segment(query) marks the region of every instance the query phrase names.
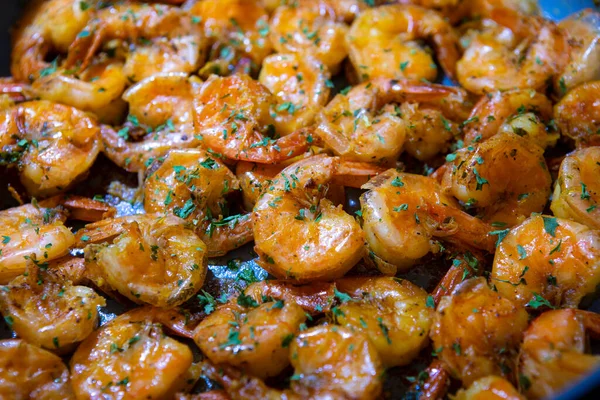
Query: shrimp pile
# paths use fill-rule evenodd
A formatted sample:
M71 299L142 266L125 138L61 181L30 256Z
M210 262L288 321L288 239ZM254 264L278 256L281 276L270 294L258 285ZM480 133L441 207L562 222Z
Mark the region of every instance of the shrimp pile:
M365 399L537 399L553 397L600 367L600 357L588 343L600 337L600 315L596 314L600 269L600 12L589 7L557 21L534 0L35 0L12 30L10 76L0 77L0 316L0 398L6 399L236 400Z

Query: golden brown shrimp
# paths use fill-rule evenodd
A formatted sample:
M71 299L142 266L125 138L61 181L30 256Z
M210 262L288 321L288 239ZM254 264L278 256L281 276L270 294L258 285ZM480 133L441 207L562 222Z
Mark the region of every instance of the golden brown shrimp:
M194 96L195 116L195 128L205 147L230 159L272 164L277 163L301 154L312 144L312 136L302 129L279 139L273 139L275 119L270 113L277 102L275 97L263 85L246 75L234 75L227 77L212 76L200 87L198 95Z
M93 289L83 286L74 286L71 282L59 280L53 266L35 265L28 269L27 274L13 279L8 286L0 286L0 311L9 325L20 338L51 351L61 354L74 349L75 345L85 339L96 327L98 320L98 312L97 307L106 305L104 299L96 294Z
M600 202L600 161L600 147L592 147L576 151L566 156L561 164L551 204L551 209L555 216L584 224L594 229L600 229L600 210L598 206Z
M600 81L594 81L585 83L568 92L554 107L555 122L562 134L574 140L578 147L595 146L600 146L600 111L597 94L600 89Z
M78 231L77 236L81 244L93 243L85 248L87 265L87 276L101 289L114 290L136 303L153 305L159 307L169 308L179 305L187 300L202 287L206 274L206 246L194 232L186 228L184 221L172 215L162 217L148 214L104 220L90 225ZM109 241L104 244L94 243Z
M319 62L308 55L289 53L268 56L263 62L259 80L277 98L278 103L272 105L271 113L275 115L274 122L276 132L282 136L292 133L313 123L317 111L327 103L330 90L328 86L330 75L326 68Z
M468 389L460 389L453 398L453 400L524 400L525 398L519 394L518 390L507 380L498 376L491 375L477 380L470 385Z
M346 25L337 21L335 12L329 1L317 0L297 0L292 2L284 3L276 9L271 19L270 40L276 51L282 53L297 53L302 57L311 56L323 63L333 73L337 72L341 63L348 54L345 38L348 30Z
M333 315L338 324L366 333L376 348L383 365L387 367L402 365L408 365L428 343L428 335L432 322L434 309L427 306L428 295L424 290L408 281L390 277L381 277L377 278L344 278L336 281L338 299L343 303L334 309Z
M199 324L194 333L194 340L205 355L214 363L233 365L254 376L264 378L278 375L290 363L290 343L299 331L300 325L306 320L306 316L302 308L292 301L270 301L260 304L251 297L242 293L237 299L219 307Z
M533 321L525 333L520 355L521 388L529 398L534 399L548 398L586 374L600 364L600 357L585 353L586 347L586 332L597 338L600 336L600 316L594 312L572 309L546 311Z
M494 259L491 281L502 295L521 305L536 309L542 307L576 307L586 294L594 292L596 285L600 283L600 232L575 222L558 218L538 215L531 217L509 231L500 234L504 237L497 247Z
M0 341L0 397L7 399L69 400L75 399L70 380L69 371L58 356L22 340L12 339Z
M250 74L257 72L264 58L271 53L272 48L268 36L269 31L268 16L260 2L241 0L204 0L195 3L188 11L201 26L209 41L211 48L207 63L200 71L200 76L207 77L211 74L226 75L241 72Z
M462 211L456 201L443 193L439 184L431 177L398 172L392 169L381 174L362 187L368 191L361 196L362 225L370 252L369 256L373 259L382 272L394 275L398 269L407 269L424 256L431 252L439 252L441 248L440 240L452 242L486 250L493 251L493 238L487 234L494 228Z
M268 280L253 283L245 289L245 295L252 297L256 302L261 302L263 298L271 298L274 300L281 300L295 303L301 307L307 313L314 315L329 311L333 303L333 299L335 294L335 284L323 282L311 282L310 284L298 286L286 281L274 280Z
M439 14L435 11L413 5L389 5L368 9L361 13L353 23L348 34L348 42L350 59L360 80L366 80L379 77L437 80L438 69L431 54L424 48L418 44L417 40L428 40L433 44L437 58L445 73L451 78L455 78L455 65L459 57L456 35L451 25Z
M220 256L252 240L252 221L249 215L222 216L228 208L225 196L239 189L239 182L230 170L220 161L204 150L195 149L173 150L162 161L157 161L149 168L149 173L144 182L144 207L147 213L156 213L173 214L186 220L206 245L209 257Z
M72 357L70 363L72 387L77 398L101 398L106 396L125 400L147 398L161 399L170 398L178 391L185 387L187 379L193 379L192 353L188 346L174 340L164 334L160 324L155 323L148 317L144 317L144 313L135 310L124 314L104 325L89 336L78 348Z
M441 8L441 12L450 19L451 23L457 23L468 19L477 20L491 18L495 12L505 12L512 13L516 16L521 15L531 16L538 15L540 10L538 4L538 0L407 0L413 3L420 3L426 7Z
M524 308L490 289L484 278L472 278L459 285L452 295L442 298L434 317L434 323L430 335L439 358L446 364L451 374L462 381L466 387L479 379L491 375L497 375L510 380L516 370L518 348L528 321L528 314Z
M95 160L101 148L98 122L83 112L74 108L45 101L32 101L16 105L0 113L0 162L5 165L16 166L20 174L21 181L31 195L44 197L64 191L85 175Z
M152 5L128 1L111 5L96 12L93 19L81 30L69 48L69 53L65 64L66 68L72 68L81 62L81 68L85 69L104 45L113 40L120 40L127 43L123 72L130 81L136 82L158 73L179 72L190 73L197 70L204 58L204 51L207 44L200 25L194 22L191 15L176 7L156 4Z
M484 221L505 226L513 226L521 222L533 212L541 212L546 204L550 195L552 181L543 154L543 149L528 139L511 132L501 132L481 143L461 149L451 155L450 166L442 179L442 185L447 193L454 195L457 199L476 209ZM520 178L514 179L517 174Z
M291 279L300 282L335 279L341 277L361 259L364 253L364 235L357 221L343 210L341 206L336 207L332 202L324 198L329 183L336 178L350 182L352 177L361 177L378 174L379 169L368 164L341 160L339 157L315 156L300 161L284 169L263 192L253 210L255 250L259 256L258 263L275 277L282 279Z

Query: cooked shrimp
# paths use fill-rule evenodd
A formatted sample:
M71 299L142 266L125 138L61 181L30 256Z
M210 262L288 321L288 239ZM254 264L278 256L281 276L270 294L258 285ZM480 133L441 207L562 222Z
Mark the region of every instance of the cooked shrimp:
M572 309L546 311L533 321L525 333L520 356L520 372L523 376L521 388L529 398L538 399L551 397L555 393L594 369L600 362L600 357L586 353L586 332L597 338L600 336L600 316L594 312Z
M210 44L211 48L207 63L200 71L201 77L207 77L211 74L226 75L241 72L250 74L258 71L264 58L271 53L272 48L268 36L269 31L268 16L260 2L241 0L204 0L195 3L189 10L190 14L199 21Z
M555 216L584 224L594 229L600 229L600 210L598 206L600 202L600 161L600 147L591 147L573 152L565 157L560 167L559 174L554 191L551 208Z
M482 97L473 109L463 129L465 142L469 144L486 140L500 132L508 129L520 135L533 139L540 147L544 148L556 142L558 135L550 137L546 131L546 123L549 123L553 116L552 104L546 96L531 89L514 89L516 90L500 91ZM522 121L530 122L523 127Z
M187 148L199 146L201 142L195 135L193 116L193 95L198 82L182 73L168 73L153 76L145 79L128 89L123 95L123 99L129 103L129 115L125 124L118 130L108 126L102 126L101 135L104 146L103 151L111 160L121 167L132 172L144 171L155 159L163 156L170 150L174 148Z
M342 276L360 260L364 253L364 235L357 221L343 210L341 206L335 207L332 202L324 198L329 183L337 177L350 182L352 177L361 177L378 174L379 169L369 164L345 161L337 157L315 156L300 161L284 169L263 192L253 210L255 250L259 256L258 263L275 277L305 282L336 279Z
M372 179L362 188L369 190L360 197L363 224L362 225L371 255L382 272L394 275L398 269L407 269L430 252L439 252L441 247L439 240L454 242L490 251L493 251L493 239L487 234L494 228L462 211L457 203L451 198L443 194L441 187L433 178L405 173L400 173L392 169Z
M279 375L290 362L290 343L299 331L300 324L305 321L306 316L302 308L292 301L270 301L260 304L243 293L237 299L219 307L199 324L194 333L194 340L206 356L215 363L235 366L252 375L263 378Z
M75 399L71 385L69 371L58 356L22 340L12 339L0 341L0 397L7 399L69 400Z
M498 90L506 90L515 88L524 89L529 88L535 90L543 89L551 78L564 69L568 61L569 53L569 47L565 37L557 26L553 22L537 17L524 16L510 12L501 12L491 13L495 21L512 29L515 35L508 40L504 36L499 36L497 27L487 29L472 38L468 47L456 65L457 77L460 84L466 89L474 93L482 94Z
M295 303L301 307L307 313L314 315L329 311L332 305L335 292L334 283L316 282L312 282L307 285L298 286L285 281L273 280L254 282L245 289L245 294L251 297L258 302L265 298L271 298L274 300L281 300Z
M443 297L436 311L434 322L430 335L435 349L439 349L438 356L448 367L451 374L462 381L464 386L469 386L479 379L491 375L497 375L510 380L516 369L518 348L528 323L528 314L524 308L490 289L484 278L473 278L462 283L451 296Z
M600 107L598 107L598 99L597 94L600 89L600 81L595 81L582 84L569 92L555 105L554 109L555 121L562 134L574 140L579 147L592 146L600 146Z
M452 398L455 400L524 400L524 399L510 382L503 378L498 376L491 375L474 381L468 389L461 389Z
M390 277L378 278L344 278L336 281L337 290L343 301L341 305L336 308L333 314L338 324L366 333L376 348L384 367L389 367L409 364L428 343L428 333L432 323L433 309L427 306L427 292L408 281Z
M533 16L539 14L539 9L538 0L407 0L411 2L420 3L425 6L437 8L441 8L441 11L449 18L452 23L455 23L470 19L477 20L491 18L495 12L513 13L514 16L522 15Z
M586 9L570 16L558 24L567 37L568 42L570 46L570 57L569 62L562 72L555 77L554 82L554 90L560 97L580 84L600 79L600 13L592 9Z
M439 14L435 11L413 5L389 5L368 9L361 13L353 23L348 34L349 53L352 64L360 80L364 81L375 77L422 79L433 81L438 77L438 69L431 54L416 41L427 40L433 44L437 58L445 73L451 78L455 78L455 65L459 57L456 35L451 25Z
M269 56L264 60L260 74L259 81L268 88L278 100L278 104L273 104L271 112L274 116L275 131L284 136L307 126L313 123L316 112L328 102L330 90L328 86L330 75L325 66L308 55L302 56L298 54L277 54Z
M81 243L94 243L110 241L102 245L93 244L86 247L85 251L88 268L87 276L100 288L117 291L134 302L168 308L176 306L186 301L202 287L206 274L206 246L195 233L184 226L184 221L171 215L163 217L149 214L104 220L87 226L76 233Z
M0 287L0 311L9 325L19 337L24 339L33 344L58 353L64 353L74 348L76 344L85 339L96 327L98 320L98 312L97 307L106 305L104 299L96 294L93 289L83 286L74 286L68 281L63 282L56 278L53 270L45 271L46 266L37 266L29 269L27 275L20 276L11 281L9 285Z
M207 44L200 26L192 20L192 16L176 7L164 5L151 5L133 2L126 2L111 5L96 12L93 19L81 30L69 48L69 54L65 64L66 68L72 68L80 61L82 70L89 65L100 49L107 43L113 40L121 40L125 42L126 53L123 71L130 81L136 82L158 73L177 72L191 73L196 70L204 60L204 51Z
M335 12L328 1L318 0L300 0L280 5L275 11L272 17L269 37L273 46L278 53L297 53L302 57L311 56L323 63L334 73L338 71L341 63L346 57L348 53L345 39L348 29L346 25L337 21Z
M191 378L193 356L189 347L165 335L160 324L155 323L135 309L132 313L126 313L111 321L92 333L77 349L70 361L72 386L77 398L101 398L107 396L124 400L169 398L186 385L186 380Z
M593 292L600 281L600 231L593 230L586 226L569 220L538 215L531 217L509 231L502 233L503 237L496 250L491 278L491 282L497 287L499 293L517 303L531 308L548 307L576 307L585 295Z
M194 149L174 150L168 153L162 162L157 161L150 169L144 183L144 207L147 213L156 213L173 214L186 220L206 245L209 257L220 256L252 240L252 222L249 215L222 216L227 209L227 202L225 196L239 189L239 182L230 170L220 161L204 150Z
M484 221L500 224L500 226L513 226L521 222L533 212L541 212L546 204L550 195L552 180L543 155L543 149L528 139L511 132L502 132L479 144L466 147L452 154L451 168L447 170L442 182L445 191L452 194L459 200L475 208ZM513 179L518 175L520 179Z
M202 86L194 98L195 114L195 128L204 146L233 160L243 160L269 164L283 161L303 153L310 145L313 137L305 131L298 131L278 139L273 138L275 119L270 113L277 102L275 97L263 85L246 75L235 75L227 77L211 76Z
M20 174L21 181L31 195L45 197L65 190L85 175L95 160L100 150L99 127L95 119L74 108L44 101L32 101L16 105L0 113L0 141L1 163L5 165L16 166Z

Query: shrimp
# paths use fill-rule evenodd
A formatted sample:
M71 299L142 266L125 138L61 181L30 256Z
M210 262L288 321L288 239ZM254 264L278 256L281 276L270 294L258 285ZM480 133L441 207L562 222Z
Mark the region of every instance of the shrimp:
M377 174L379 169L371 165L343 160L337 157L315 156L300 161L285 168L262 193L253 210L255 250L259 256L258 263L270 273L279 279L291 279L300 283L321 280L329 280L341 277L361 259L364 253L364 235L357 221L340 207L334 206L332 202L324 198L329 183L337 177L350 183L352 176L357 178Z
M22 399L59 400L75 400L70 380L69 371L57 355L18 339L0 340L0 397L7 399Z
M124 314L102 326L84 340L73 355L70 362L72 388L77 398L101 398L107 396L120 399L163 398L172 398L176 392L186 386L186 380L193 378L192 353L189 347L165 335L160 324L155 323L141 312L136 310Z
M128 89L123 95L123 99L129 103L129 115L126 122L118 131L109 126L102 126L101 133L104 154L117 165L131 172L137 172L145 170L154 160L163 156L170 150L174 148L187 148L200 146L200 141L195 134L193 117L194 113L193 102L193 97L198 84L195 80L182 73L166 73L153 76L143 80Z
M586 9L570 16L558 24L567 37L568 42L570 46L570 57L569 62L562 72L554 78L554 90L560 97L579 85L588 82L596 80L600 80L600 13L592 9Z
M454 195L457 199L476 209L483 221L501 226L513 226L521 222L533 212L541 212L546 204L550 195L552 180L543 155L543 149L528 139L511 132L501 132L481 143L466 147L452 154L450 160L450 165L442 179L442 185L447 193ZM514 179L516 173L521 179Z
M598 178L600 171L600 147L592 147L576 151L566 156L561 164L552 199L551 209L555 216L587 225L593 229L600 229L600 210L597 206L600 202L600 182Z
M493 240L488 234L492 229L489 225L463 212L455 201L443 193L439 184L431 177L398 172L391 169L374 178L361 188L369 190L360 197L362 220L362 226L370 252L370 256L382 272L393 275L399 270L404 270L412 266L420 259L429 253L442 251L439 240L454 242L493 252Z
M509 231L501 233L503 237L496 250L492 272L490 278L500 294L523 306L535 309L542 307L576 307L585 295L594 292L596 287L600 282L600 232L575 222L558 218L538 215L531 217Z
M191 73L198 69L205 56L206 40L199 25L194 22L191 15L176 7L164 5L150 5L132 2L127 2L120 4L115 4L97 11L92 19L79 33L69 48L68 57L65 62L66 68L72 68L81 61L81 69L85 69L104 45L112 40L121 40L127 42L125 60L123 71L130 81L136 82L159 73L176 72Z
M277 139L272 139L276 119L270 113L277 101L266 87L246 75L234 75L227 77L212 76L200 87L198 95L194 96L195 118L195 128L204 146L233 160L242 160L269 164L277 163L301 154L309 147L313 140L312 136L304 129Z
M238 0L204 0L195 3L188 11L201 25L205 36L209 39L210 50L208 61L200 71L200 76L207 77L211 74L226 75L238 72L249 73L255 73L260 67L264 58L270 54L272 49L268 36L269 31L268 16L261 2Z
M275 115L274 120L275 130L282 136L290 134L313 123L317 111L328 102L330 90L328 86L330 74L322 64L310 56L303 56L291 53L292 54L279 54L268 56L263 62L259 80L278 99L278 104L273 104L271 113Z
M91 243L85 249L87 268L86 274L99 288L109 290L113 289L138 304L149 304L158 307L171 308L185 302L202 287L206 276L206 246L195 233L185 227L183 220L171 215L163 217L149 214L104 220L87 226L76 233L81 244ZM109 241L103 244L95 244L96 243Z
M455 78L455 65L459 58L457 37L452 27L440 14L435 11L412 5L389 5L365 10L353 23L348 34L349 57L361 81L378 77L420 79L435 81L438 76L438 69L431 54L416 42L421 39L432 42L437 58L445 73L451 78Z
M341 305L337 307L333 313L335 319L340 325L365 332L376 348L383 365L387 367L402 365L408 365L428 343L428 333L432 323L433 310L426 305L428 296L424 290L408 281L390 277L380 277L378 278L344 278L336 281L338 296L343 300Z
M240 189L242 190L243 202L243 206L245 210L252 210L261 194L262 190L270 184L275 176L281 172L287 165L283 164L259 164L242 161L236 164L236 176L240 184Z
M479 379L491 375L496 375L510 380L516 370L518 349L528 322L528 314L524 308L489 288L484 278L472 278L459 285L451 296L443 297L436 311L430 336L439 358L446 364L451 375L461 380L464 386L469 386Z
M596 338L600 337L600 316L594 312L572 309L546 311L533 321L525 333L520 355L521 388L529 398L534 399L548 398L563 388L594 369L600 364L600 357L585 353L586 347L586 336L588 332Z
M21 181L30 195L44 197L64 191L76 182L84 177L100 152L99 127L95 119L74 108L45 101L32 101L16 105L0 113L0 163L10 166L16 166L19 171Z
M194 333L194 340L204 354L214 363L231 365L240 368L247 373L260 378L264 378L279 375L290 363L290 343L299 331L300 324L304 323L306 316L302 308L292 301L268 301L260 304L250 297L242 293L238 298L220 307L200 322Z
M327 312L331 309L335 292L335 283L312 282L308 285L297 286L285 281L273 280L254 282L245 289L245 294L251 297L258 302L265 298L271 298L274 300L281 300L295 303L300 306L303 310L311 315L316 315L323 312Z
M578 147L595 146L600 146L600 110L598 106L597 94L600 89L600 81L594 81L585 83L568 92L554 107L555 122L562 134L574 140Z
M339 71L341 62L347 57L348 53L345 39L348 31L347 25L337 21L335 12L328 1L318 0L300 0L280 5L275 11L271 19L269 37L275 50L280 53L295 53L303 57L310 56L314 57L326 66L334 74Z
M144 207L147 213L173 214L186 220L206 245L209 257L220 256L252 240L252 221L249 215L235 215L222 217L228 208L225 196L239 189L239 182L230 170L220 161L204 150L194 149L172 150L162 161L152 165L144 182Z
M456 65L457 78L460 84L466 89L477 94L483 94L498 90L506 90L515 88L524 89L542 90L550 79L564 69L568 61L569 55L569 48L566 38L555 23L538 17L522 16L516 13L499 11L492 13L492 18L497 22L511 29L515 34L510 41L498 36L498 28L487 29L472 38L468 47Z
M83 286L74 286L71 282L58 279L54 267L39 265L28 269L27 274L16 278L8 285L0 287L0 311L9 325L19 337L48 350L63 354L71 350L94 330L98 321L98 312L97 307L106 305L104 299L95 293L93 289Z
M521 136L525 135L535 141L540 147L545 148L556 143L558 135L550 136L546 131L546 123L549 123L553 116L552 104L546 96L531 89L516 89L505 91L498 91L482 97L473 109L463 129L465 142L469 144L484 141L502 131L511 130ZM522 120L531 123L523 127Z
M453 398L455 400L525 400L510 382L503 378L498 376L492 375L479 379L472 383L468 389L460 389Z
M317 117L317 126L315 132L334 153L345 158L364 162L395 161L401 152L407 136L411 138L413 153L422 156L433 154L439 149L435 144L431 146L436 148L432 151L417 143L423 140L417 137L426 130L417 128L412 122L417 120L415 108L405 109L406 115L396 106L390 103L402 103L408 101L428 103L434 106L439 105L445 101L454 105L462 100L460 91L442 86L379 78L356 86L347 93L337 95ZM438 125L449 124L442 115L432 110L434 121L437 115ZM442 144L449 138L439 134L434 136L442 136Z

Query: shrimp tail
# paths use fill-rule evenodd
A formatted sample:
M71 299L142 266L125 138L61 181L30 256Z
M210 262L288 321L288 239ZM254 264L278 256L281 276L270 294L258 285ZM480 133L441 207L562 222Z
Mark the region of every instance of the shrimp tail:
M427 378L423 381L418 381L412 384L409 393L419 393L419 399L440 399L444 398L449 388L450 381L449 374L445 368L444 364L441 360L434 359L431 363L425 370Z

